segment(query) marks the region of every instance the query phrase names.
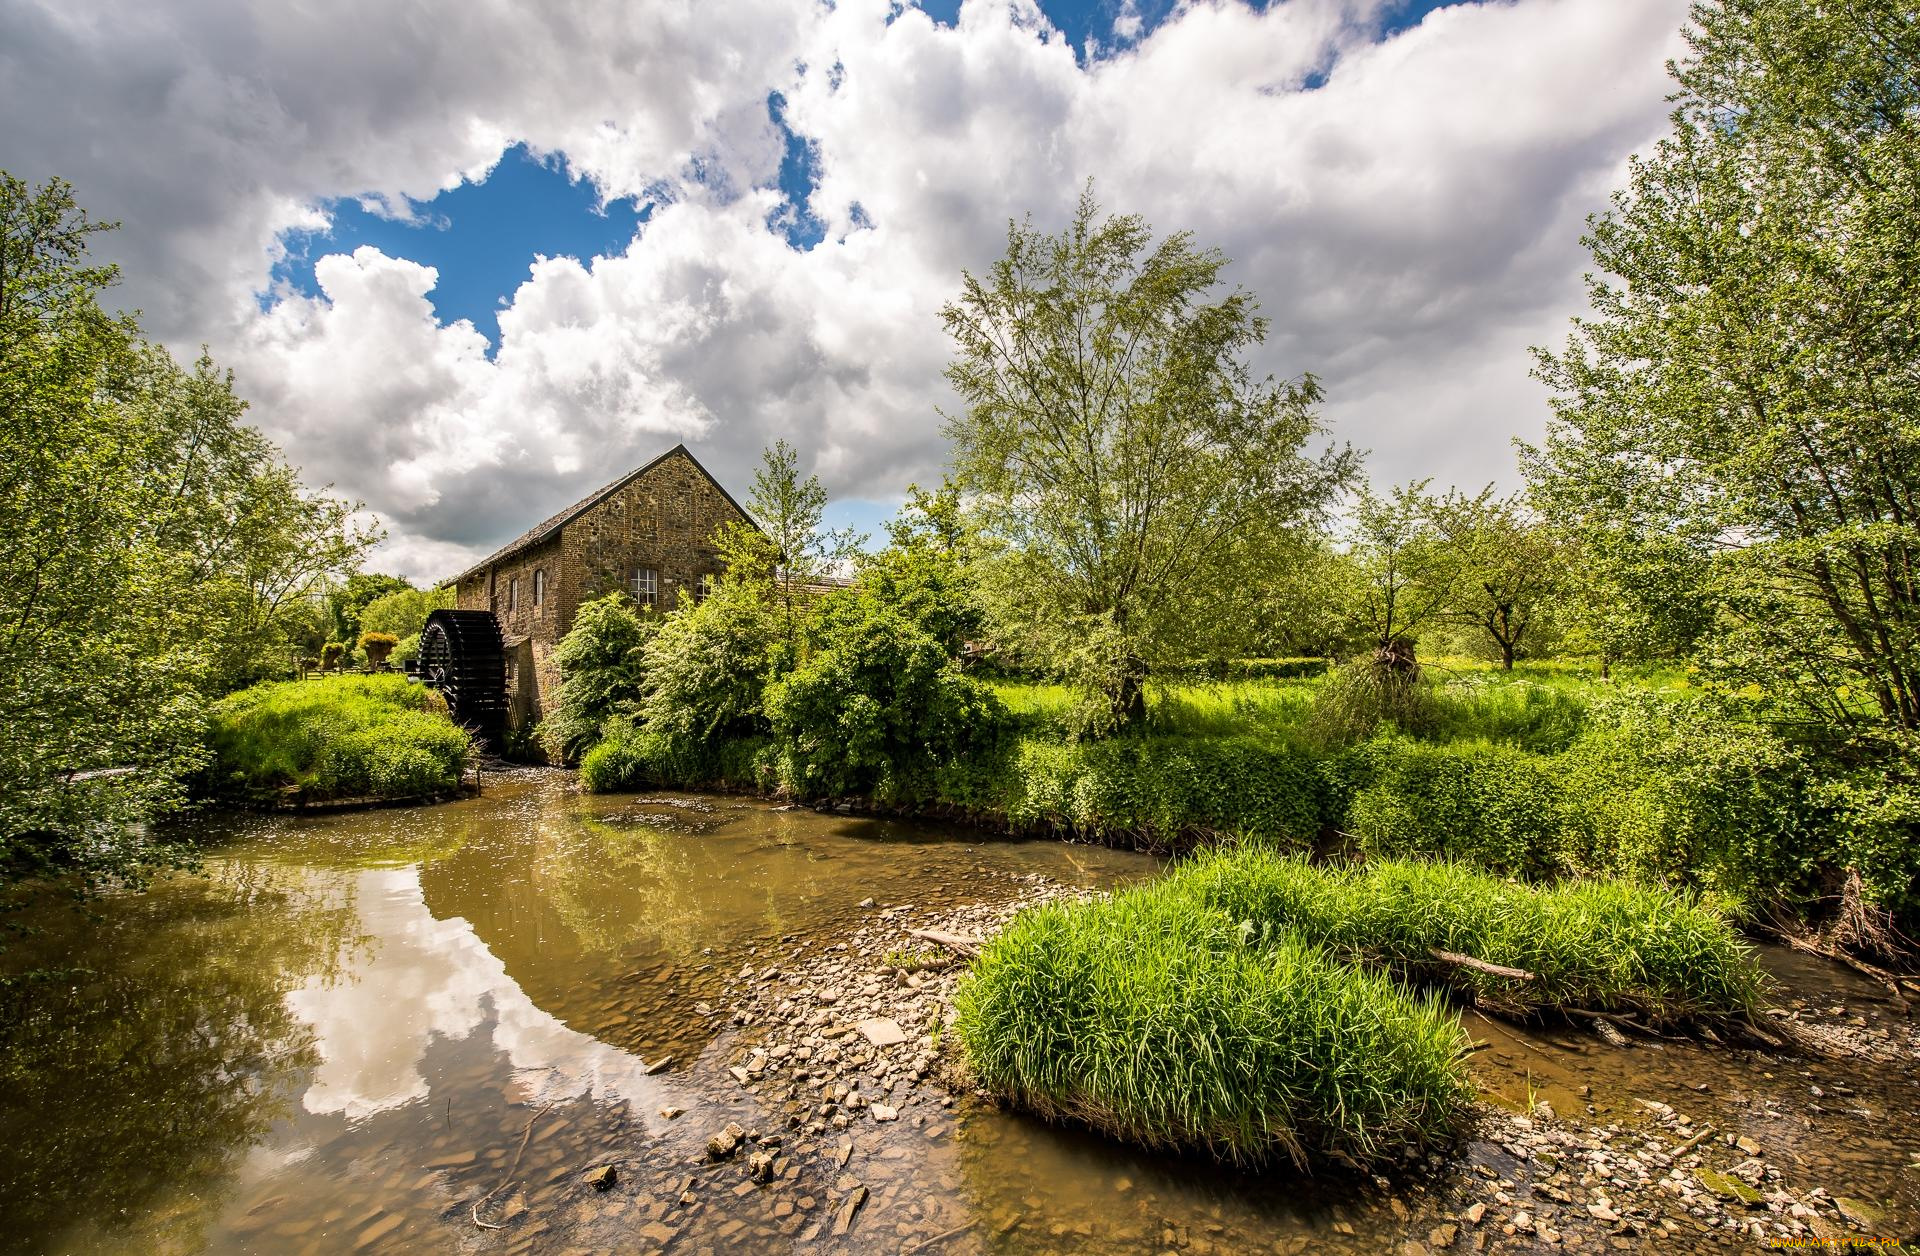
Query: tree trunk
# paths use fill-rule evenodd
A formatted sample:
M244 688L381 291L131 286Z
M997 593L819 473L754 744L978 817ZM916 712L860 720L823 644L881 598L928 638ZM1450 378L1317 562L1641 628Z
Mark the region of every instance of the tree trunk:
M1145 689L1148 668L1142 660L1130 657L1122 661L1116 688L1113 694L1112 711L1116 728L1123 729L1136 727L1145 722L1147 711Z
M1508 671L1513 670L1515 662L1515 648L1509 641L1501 641L1501 645L1503 668Z

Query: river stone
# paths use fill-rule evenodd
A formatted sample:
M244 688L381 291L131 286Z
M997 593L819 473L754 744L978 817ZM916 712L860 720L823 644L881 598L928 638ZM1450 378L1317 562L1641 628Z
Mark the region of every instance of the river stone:
M1764 1197L1757 1191L1738 1179L1715 1171L1703 1168L1695 1172L1700 1183L1717 1195L1740 1203L1748 1207L1761 1207L1764 1203Z
M753 1182L769 1182L774 1175L774 1156L768 1151L755 1151L749 1156L747 1164L749 1176Z
M854 1216L869 1196L868 1187L856 1184L843 1200L836 1211L831 1230L831 1234L836 1237L843 1236L849 1232Z
M711 1136L707 1142L706 1149L710 1157L717 1160L723 1160L733 1155L746 1132L737 1124L729 1123L720 1131Z
M1444 1249L1452 1246L1457 1236L1457 1226L1452 1223L1445 1223L1432 1229L1428 1236L1428 1242L1431 1247L1438 1249Z
M587 1184L597 1191L605 1191L614 1185L617 1180L617 1171L614 1165L609 1164L599 1166L587 1172L585 1178Z
M886 1047L905 1042L907 1036L898 1022L890 1018L879 1018L875 1017L858 1022L855 1027L874 1047Z

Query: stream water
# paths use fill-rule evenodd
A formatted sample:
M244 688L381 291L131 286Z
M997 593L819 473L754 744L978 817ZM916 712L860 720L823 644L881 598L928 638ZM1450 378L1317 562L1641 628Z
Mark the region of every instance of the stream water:
M211 819L207 870L99 903L90 914L43 903L24 915L38 931L0 953L7 972L68 970L0 995L0 1250L28 1252L640 1251L793 1250L805 1246L840 1165L800 1166L771 1189L701 1169L703 1140L722 1122L786 1128L727 1077L742 1032L728 1018L725 987L741 969L847 933L872 915L862 900L929 908L1009 899L1035 877L1098 888L1153 874L1145 855L791 809L742 798L584 796L566 773L533 771L489 779L486 796L427 809ZM1362 1182L1248 1178L1135 1153L965 1101L948 1109L929 1087L911 1121L854 1131L874 1196L851 1236L812 1243L822 1250L1056 1251L1389 1249L1414 1224L1401 1200ZM1495 1099L1542 1099L1595 1120L1633 1120L1632 1098L1683 1103L1781 1141L1904 1224L1915 1209L1919 1106L1910 1070L1822 1065L1864 1116L1808 1117L1808 1078L1693 1046L1631 1053L1475 1021L1477 1076ZM1825 968L1786 974L1827 1001L1871 996ZM1510 1173L1496 1143L1475 1143L1449 1174ZM621 1187L598 1193L581 1180L586 1168L618 1161ZM1440 1180L1408 1188L1415 1210L1434 1213L1448 1188Z

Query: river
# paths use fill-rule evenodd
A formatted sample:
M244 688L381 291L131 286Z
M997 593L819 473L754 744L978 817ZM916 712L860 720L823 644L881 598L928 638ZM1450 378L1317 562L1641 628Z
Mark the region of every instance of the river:
M890 1093L903 1115L888 1125L839 1121L810 1138L789 1089L745 1088L729 1072L768 1028L739 1013L742 977L796 963L877 923L898 932L951 908L1011 901L1039 883L1097 890L1154 873L1148 856L709 796L583 796L568 773L534 770L489 777L484 796L431 808L206 819L207 868L79 911L43 903L23 916L40 931L0 953L8 972L66 970L8 993L0 1038L0 1249L25 1252L650 1251L1291 1251L1540 1242L1544 1229L1441 1233L1496 1182L1543 1213L1553 1207L1555 1161L1513 1146L1523 1133L1481 1129L1457 1160L1377 1183L1338 1177L1255 1179L1135 1153L896 1077ZM1801 1184L1876 1202L1884 1228L1913 1225L1919 1120L1911 1062L1780 1065L1763 1056L1677 1043L1616 1052L1571 1031L1525 1033L1475 1018L1476 1075L1495 1106L1548 1101L1560 1114L1654 1138L1683 1103L1732 1139L1737 1128L1800 1160ZM1844 973L1774 955L1784 978L1880 1034L1872 988ZM705 1154L705 1140L729 1119L760 1135L780 1166L771 1186ZM1716 1217L1683 1232L1650 1215L1592 1235L1671 1247L1721 1240ZM853 1173L866 1204L841 1238L827 1227ZM584 1174L614 1164L617 1184L596 1191Z

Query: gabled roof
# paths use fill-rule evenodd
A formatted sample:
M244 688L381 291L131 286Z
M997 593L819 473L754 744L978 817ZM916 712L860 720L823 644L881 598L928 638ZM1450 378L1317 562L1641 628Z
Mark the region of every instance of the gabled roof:
M484 559L452 578L449 584L456 584L523 551L552 539L565 525L627 486L676 454L684 455L693 465L749 523L755 523L752 517L686 447L681 443L571 506L536 525Z

